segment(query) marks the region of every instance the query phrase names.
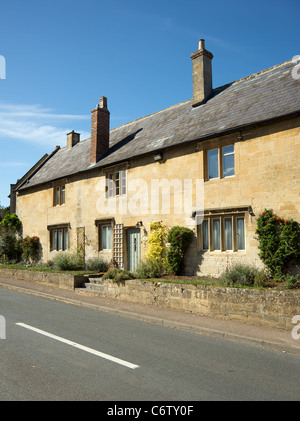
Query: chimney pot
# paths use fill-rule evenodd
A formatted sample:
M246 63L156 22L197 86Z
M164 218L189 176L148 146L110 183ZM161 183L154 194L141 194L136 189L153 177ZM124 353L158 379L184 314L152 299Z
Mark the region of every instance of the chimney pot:
M103 97L100 98L99 104L100 108L108 109L107 108L107 98L103 96Z
M200 39L199 42L199 46L198 50L204 50L205 48L205 40L204 39Z

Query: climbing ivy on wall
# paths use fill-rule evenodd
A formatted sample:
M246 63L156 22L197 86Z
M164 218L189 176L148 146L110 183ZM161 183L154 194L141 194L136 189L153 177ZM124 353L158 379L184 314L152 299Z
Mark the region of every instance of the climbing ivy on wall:
M266 266L273 277L279 276L285 273L289 264L292 260L296 260L300 258L300 246L299 225L296 221L282 218L277 216L272 209L265 209L259 216L257 220L257 225L256 232L259 243L259 256Z
M178 275L182 273L184 268L184 257L186 252L192 241L194 234L192 230L188 228L179 226L173 226L168 233L167 241L170 245L168 250L167 257L167 262L169 267L169 271L174 274Z

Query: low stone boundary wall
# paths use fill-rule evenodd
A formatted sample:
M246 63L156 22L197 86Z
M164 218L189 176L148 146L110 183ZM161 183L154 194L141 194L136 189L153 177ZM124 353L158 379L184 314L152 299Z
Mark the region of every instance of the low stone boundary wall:
M111 280L97 281L97 293L104 297L113 298L138 303L147 304L176 309L213 317L218 317L238 320L255 324L272 326L290 330L294 326L290 323L294 316L300 314L300 290L283 291L273 290L262 290L182 284L133 280L117 283ZM89 280L86 276L61 273L0 268L0 278L10 278L50 284L66 289L73 290Z
M21 270L9 268L0 268L0 278L10 278L20 280L24 280L34 282L38 282L50 284L66 289L73 290L77 287L81 286L83 282L87 280L87 278L81 275L75 275L64 273L56 273L44 271Z
M300 314L300 290L285 291L245 289L196 285L152 282L151 281L131 280L121 283L117 283L110 280L104 280L97 284L97 290L100 295L107 297L139 303L149 304L197 313L203 315L233 319L248 322L255 324L272 326L290 330L292 326L291 320L295 315Z

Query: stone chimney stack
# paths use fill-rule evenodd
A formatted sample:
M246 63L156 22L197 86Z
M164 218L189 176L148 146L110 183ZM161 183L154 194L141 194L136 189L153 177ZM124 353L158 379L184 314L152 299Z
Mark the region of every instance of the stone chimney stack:
M73 131L67 134L67 148L71 148L77 144L80 140L80 135L79 133L75 133L74 130Z
M90 157L91 163L96 163L99 159L102 154L106 152L109 148L109 142L110 120L110 113L107 108L107 97L101 97L99 103L96 108L91 111L91 144Z
M205 42L202 38L199 42L199 49L191 55L193 70L193 106L199 105L203 103L208 99L212 92L212 67L211 62L213 57L212 53L205 49Z

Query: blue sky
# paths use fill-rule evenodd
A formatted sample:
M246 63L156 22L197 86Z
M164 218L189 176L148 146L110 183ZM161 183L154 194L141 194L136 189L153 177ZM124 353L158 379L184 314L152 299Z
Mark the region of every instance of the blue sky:
M74 129L84 139L90 136L90 112L103 96L107 96L112 128L186 100L192 98L192 66L190 56L198 47L198 40L204 37L207 49L213 53L213 86L217 87L291 59L300 53L299 0L226 1L222 0L154 0L148 1L138 0L50 0L11 0L0 4L0 54L5 60L5 79L0 79L0 204L7 207L10 185L20 178L46 153L50 153L56 145L65 146L67 133Z

